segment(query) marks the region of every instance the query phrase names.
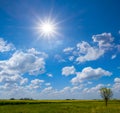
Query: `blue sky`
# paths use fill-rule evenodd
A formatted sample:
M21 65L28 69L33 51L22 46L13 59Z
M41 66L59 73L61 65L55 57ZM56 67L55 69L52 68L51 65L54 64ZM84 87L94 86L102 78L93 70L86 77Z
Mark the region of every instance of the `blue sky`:
M64 99L68 98L75 99L91 99L100 98L99 89L102 87L107 87L111 88L114 94L114 98L120 98L120 57L120 19L119 12L120 14L119 0L75 0L16 0L0 0L0 98L4 99L7 98L22 98L27 97L37 99ZM52 35L46 36L41 34L47 31L41 31L40 25L46 21L50 21L47 23L52 23L52 26L55 26Z

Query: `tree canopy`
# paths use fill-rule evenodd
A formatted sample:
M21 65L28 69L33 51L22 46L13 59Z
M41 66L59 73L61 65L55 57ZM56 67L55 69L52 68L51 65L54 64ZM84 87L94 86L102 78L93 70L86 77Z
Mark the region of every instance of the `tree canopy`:
M104 87L100 89L100 92L101 96L105 101L106 107L107 105L107 103L109 99L113 96L113 93L111 89L109 88Z

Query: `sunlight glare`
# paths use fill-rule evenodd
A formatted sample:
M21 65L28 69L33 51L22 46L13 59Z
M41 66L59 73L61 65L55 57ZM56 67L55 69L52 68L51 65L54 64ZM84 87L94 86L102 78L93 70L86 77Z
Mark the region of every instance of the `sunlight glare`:
M39 28L39 33L40 31L41 36L46 37L53 37L56 33L57 35L56 28L57 30L56 24L51 21L41 21Z

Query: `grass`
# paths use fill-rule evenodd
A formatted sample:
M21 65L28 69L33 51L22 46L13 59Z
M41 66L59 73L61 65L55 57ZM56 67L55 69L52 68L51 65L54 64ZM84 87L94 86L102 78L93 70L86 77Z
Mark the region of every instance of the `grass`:
M26 101L28 100L1 100L0 103L0 113L120 113L120 101L109 101L108 106L108 107L105 106L103 101L99 101L95 100L93 101L71 100L43 100L45 101L32 100Z

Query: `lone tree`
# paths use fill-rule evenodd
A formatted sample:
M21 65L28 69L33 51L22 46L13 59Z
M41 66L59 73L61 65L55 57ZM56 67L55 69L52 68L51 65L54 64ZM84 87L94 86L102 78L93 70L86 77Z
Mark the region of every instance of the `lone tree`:
M104 87L100 89L100 93L102 98L104 99L105 103L106 107L107 105L107 103L109 99L113 96L112 90L109 88Z

